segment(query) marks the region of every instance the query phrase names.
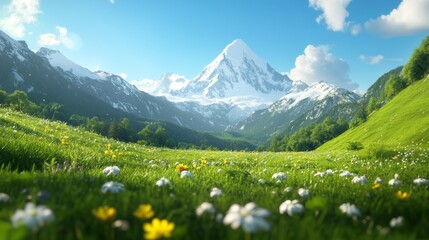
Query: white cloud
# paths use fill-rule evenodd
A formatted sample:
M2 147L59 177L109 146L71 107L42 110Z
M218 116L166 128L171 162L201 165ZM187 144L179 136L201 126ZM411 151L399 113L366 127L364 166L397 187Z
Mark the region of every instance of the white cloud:
M358 88L358 84L352 82L349 76L349 66L347 62L334 56L333 54L329 52L329 47L324 45L316 47L312 45L308 45L305 49L303 54L297 57L295 63L295 67L287 75L293 80L300 80L310 85L317 82L322 81L332 84L339 87L345 88L350 90L354 90Z
M323 12L316 20L319 24L323 19L327 25L328 29L335 31L343 31L347 27L346 18L350 15L346 9L351 0L309 0L309 6L316 10L320 10Z
M70 34L67 29L67 28L59 26L56 27L57 33L57 34L52 33L48 33L40 35L39 40L38 42L40 46L56 46L61 45L61 44L70 49L79 49L81 44L80 37L75 34Z
M357 24L356 24L352 26L350 31L351 31L352 34L356 36L357 35L361 32L362 28L361 25Z
M124 79L125 79L129 76L125 73L121 73L117 75L119 76Z
M110 3L114 4L115 2L115 0L109 0L110 2Z
M384 61L384 56L381 55L371 56L360 55L359 58L362 61L368 64L373 64L371 65L379 64L383 59Z
M6 16L0 19L0 27L6 32L14 37L21 38L26 35L26 25L37 21L37 15L41 13L39 6L39 0L12 0L6 8Z
M421 32L429 31L429 0L402 0L402 1L397 8L393 10L387 15L383 15L378 18L374 20L367 21L365 24L365 29L368 31L383 35L390 36L408 35L416 33Z

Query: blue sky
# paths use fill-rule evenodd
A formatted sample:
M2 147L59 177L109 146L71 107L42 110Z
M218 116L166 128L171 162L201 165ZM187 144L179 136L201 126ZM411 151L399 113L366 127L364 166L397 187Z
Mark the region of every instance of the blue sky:
M366 90L380 75L393 68L404 64L421 41L429 32L429 0L307 0L292 1L280 0L118 0L63 0L59 1L39 0L1 0L0 5L0 28L16 39L25 39L31 49L36 50L43 46L59 50L70 59L92 70L99 69L122 75L135 84L146 78L157 79L169 71L194 79L233 39L243 39L255 53L264 59L277 71L290 74L290 77L308 82L322 80L352 89Z

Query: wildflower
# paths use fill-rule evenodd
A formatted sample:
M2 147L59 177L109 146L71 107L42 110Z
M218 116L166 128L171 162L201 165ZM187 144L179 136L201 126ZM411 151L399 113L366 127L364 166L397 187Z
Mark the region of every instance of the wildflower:
M361 185L365 185L367 182L368 181L365 175L361 176L356 176L352 179L352 183L357 184L355 183L359 183Z
M54 220L54 214L50 209L43 205L36 206L35 204L30 202L26 204L24 209L18 209L13 215L11 219L13 226L17 227L21 225L25 225L29 229L36 232L39 228L44 226L50 223Z
M232 228L235 229L239 228L241 225L245 232L254 233L261 229L264 230L269 230L270 226L268 222L264 218L269 216L270 212L267 210L262 208L258 208L255 203L251 202L252 203L248 203L243 207L237 204L233 204L229 209L223 221L224 225L231 225Z
M109 181L102 185L101 191L104 193L110 192L113 193L118 193L123 191L124 189L124 185L121 183L114 181Z
M341 172L339 176L342 177L347 177L351 175L353 175L348 171L342 171L342 174Z
M390 224L391 228L394 228L402 226L404 222L404 218L401 216L394 218L391 219Z
M0 193L0 203L5 203L10 201L10 196L8 194L4 193Z
M128 231L129 229L129 222L125 220L117 220L113 222L112 227L118 229L122 231Z
M207 164L207 160L203 157L200 161L201 162L201 166L205 166Z
M417 185L429 185L429 180L420 178L416 178L418 179L413 180L413 183Z
M176 167L176 171L179 172L185 171L189 170L189 167L187 165L181 164L177 164Z
M395 174L393 179L389 180L388 184L395 187L399 186L401 183L402 182L398 179L399 177L399 175L397 174Z
M119 174L120 170L117 166L110 166L106 167L103 171L103 173L107 175L108 176L112 174L116 176L117 175Z
M266 182L266 180L262 179L260 179L257 181L261 184L265 184Z
M360 212L360 210L353 204L348 203L344 203L340 205L339 209L348 216L351 217L357 217L361 215Z
M228 164L227 163L227 159L225 157L224 161L224 165Z
M98 219L102 221L106 221L111 219L115 217L116 215L116 209L112 207L106 206L102 206L98 208L93 210L92 212L94 216Z
M194 177L192 173L189 171L182 171L180 177L180 178L184 178L188 177L189 178L193 178Z
M197 207L196 211L196 215L199 217L206 213L213 214L214 214L216 210L212 204L207 202L203 202L202 204Z
M399 191L397 192L396 193L396 197L401 200L406 200L411 196L406 192Z
M154 216L154 211L152 210L152 206L149 204L140 204L136 210L134 212L134 216L140 219L148 219Z
M334 173L334 171L330 169L328 169L327 171L326 169L326 174L330 176L332 176Z
M372 189L375 190L379 189L381 186L381 184L379 183L375 183L374 185L373 183Z
M175 225L174 223L171 223L167 220L161 220L157 218L154 218L151 223L145 223L143 227L143 228L145 232L145 236L143 236L147 239L153 239L168 238L172 235L171 234L174 229Z
M309 197L310 191L308 189L300 188L298 190L298 195L301 197L305 198Z
M284 192L291 192L292 190L292 188L290 187L286 187L284 190Z
M68 136L63 136L61 139L61 144L67 146L71 144L68 142L67 143L67 139L70 137Z
M377 177L374 182L374 184L380 183L379 184L383 183L383 179L382 179L379 177Z
M272 179L275 179L281 182L282 181L286 179L286 174L282 172L278 172L280 173L276 173L272 175Z
M156 182L156 186L161 187L167 185L172 186L171 182L167 179L163 177L161 179Z
M313 176L318 177L324 177L325 176L325 172L318 172Z
M285 212L290 216L292 216L296 214L301 213L304 211L304 208L302 204L300 204L298 200L294 200L292 201L290 200L286 200L286 201L282 203L279 207L280 214L284 214Z
M220 189L216 187L212 189L210 193L210 197L218 197L222 195L222 193L221 189Z

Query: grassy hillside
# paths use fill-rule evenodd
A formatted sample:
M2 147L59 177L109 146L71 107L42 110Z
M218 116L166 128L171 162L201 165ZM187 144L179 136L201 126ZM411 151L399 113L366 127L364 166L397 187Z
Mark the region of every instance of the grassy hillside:
M417 185L412 182L418 177L429 178L427 164L429 153L427 148L400 149L394 158L385 159L346 152L312 153L256 153L225 151L172 150L118 142L56 122L47 121L0 108L0 239L78 239L143 239L153 237L169 236L173 239L407 239L422 239L427 237L427 227L429 223L429 193L427 185ZM120 182L124 187L123 191L102 193L102 185L110 181ZM232 210L251 202L256 203L261 210L243 209L233 216ZM121 170L117 175L102 173L105 167L115 165ZM302 205L288 205L289 214L278 211L285 206L285 201L295 199ZM186 165L193 176L181 178L179 163ZM399 174L400 186L390 186L388 182L395 174ZM156 217L172 224L161 227L151 224ZM47 207L42 213L35 211L28 202ZM162 178L166 178L172 183L160 187L155 184ZM209 196L215 187L222 191L221 196ZM197 210L206 201L204 214L200 216ZM373 184L377 177L383 178L384 182ZM239 220L232 227L228 223L235 218ZM348 202L356 207L345 207ZM363 177L353 179L353 174ZM284 180L278 173L284 173ZM27 205L27 212L21 211Z
M410 145L414 145L429 146L429 112L428 108L429 98L429 79L427 78L413 84L404 90L379 110L370 115L368 121L357 127L349 130L343 134L321 146L318 150L343 150L347 148L349 142L361 142L365 149L375 145L383 145L392 147Z

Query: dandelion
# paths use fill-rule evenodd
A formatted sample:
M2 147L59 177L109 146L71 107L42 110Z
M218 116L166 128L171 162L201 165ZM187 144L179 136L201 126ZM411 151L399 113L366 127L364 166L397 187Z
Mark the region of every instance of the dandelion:
M196 211L196 215L199 217L206 213L213 214L214 214L216 210L212 204L207 202L203 202L202 204L197 207Z
M0 203L6 203L10 201L10 196L8 194L4 193L0 193Z
M396 197L401 200L406 200L411 196L406 192L399 191L397 192L396 193Z
M167 238L171 237L171 234L174 229L175 225L175 224L170 222L167 220L161 220L157 218L154 218L151 223L145 223L143 227L145 233L144 237L147 239L154 239Z
M379 183L375 183L374 185L373 183L372 189L375 190L379 189L381 186L381 184Z
M154 216L154 211L152 210L152 206L149 204L141 204L141 206L140 204L135 212L134 210L134 216L140 219L148 219Z
M124 189L124 185L121 183L114 181L109 181L102 185L101 190L103 193L107 193L109 192L114 193L118 193L123 191Z
M356 176L352 179L352 183L357 184L355 183L359 183L361 185L365 185L367 182L368 181L365 175L361 176Z
M300 188L298 190L298 195L301 197L305 198L309 197L310 193L310 191L308 189Z
M216 187L212 189L210 193L210 197L212 198L214 197L218 197L222 195L222 193L221 189L220 189Z
M272 175L272 179L275 179L281 182L282 181L286 179L286 174L282 172L278 172L280 173L276 173Z
M54 219L54 214L50 209L43 205L36 206L35 204L30 202L26 204L24 209L18 209L13 215L11 219L13 227L17 227L23 225L35 232L40 228L51 223Z
M264 218L269 216L270 212L267 210L262 208L258 208L255 203L251 202L252 203L248 203L243 207L237 204L233 204L229 209L223 221L224 225L231 225L232 228L235 229L239 228L241 225L245 232L252 233L256 232L260 230L269 230L270 226L268 222Z
M107 175L108 176L112 174L116 176L117 175L119 174L120 170L117 166L110 166L106 167L103 171L103 173Z
M359 217L361 214L359 209L353 204L348 203L344 203L340 205L339 209L345 214L350 217Z
M93 210L92 212L94 216L98 219L102 221L106 221L111 219L115 217L116 215L116 209L112 207L106 206L102 206L98 208Z
M394 228L402 226L404 222L404 218L401 216L394 218L391 219L390 224L391 228Z
M176 171L179 172L190 170L188 169L190 168L186 165L179 163L181 164L177 164L176 167Z
M429 185L429 180L420 178L416 178L418 179L413 180L413 183L417 185Z
M172 186L171 182L167 179L163 177L161 179L156 182L156 186L161 187L167 185L171 186L170 187Z
M183 171L182 170L180 177L181 178L188 178L186 177L190 178L193 178L194 177L192 173L189 171L185 171L187 170Z
M284 201L279 207L280 214L282 214L286 213L290 216L301 213L304 211L304 208L302 204L300 204L298 200L292 200L294 201L288 200Z

